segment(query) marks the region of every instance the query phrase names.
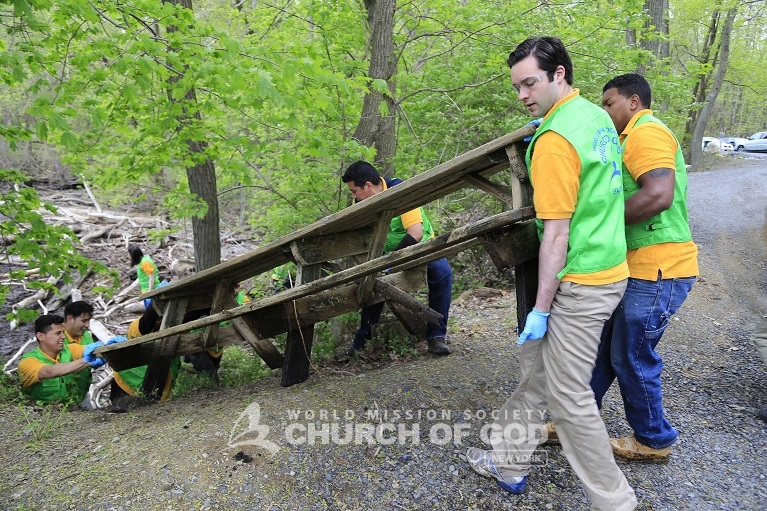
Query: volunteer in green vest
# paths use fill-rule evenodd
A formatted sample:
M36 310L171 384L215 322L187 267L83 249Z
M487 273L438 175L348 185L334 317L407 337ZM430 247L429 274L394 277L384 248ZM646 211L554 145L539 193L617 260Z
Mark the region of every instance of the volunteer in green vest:
M86 302L82 301L76 301L68 303L64 310L64 324L65 344L69 345L74 344L78 344L84 346L94 342L93 338L89 330L90 322L94 310L92 306ZM85 370L78 373L75 377L81 390L87 392L92 382L91 371Z
M97 342L84 346L77 344L65 344L64 319L59 315L41 315L35 322L35 336L38 341L38 347L23 356L18 365L18 371L23 393L36 401L47 403L52 402L80 402L84 397L88 389L83 390L76 381L77 372L90 371L90 367L99 367L105 363L104 359L94 356L92 352L104 343Z
M144 254L140 247L133 245L128 248L131 259L131 264L136 266L140 289L142 294L152 290L159 286L160 282L159 270L154 262L149 256ZM150 299L144 299L145 309L150 306Z
M651 111L651 87L643 76L633 73L616 76L604 86L602 103L620 135L625 206L627 254L630 276L624 297L605 328L591 385L598 405L614 380L618 380L623 400L626 418L633 431L631 436L610 439L614 454L633 460L666 460L679 434L666 417L662 402L661 376L663 361L656 348L671 318L686 299L698 274L697 247L692 240L687 211L687 173L681 147L675 136Z
M605 425L602 421L590 385L602 329L623 296L628 276L618 135L606 111L580 97L578 89L573 88L573 65L566 49L557 37L544 37L525 40L508 56L512 87L531 115L543 118L526 152L540 239L537 296L517 342L521 347L517 389L501 408L489 434L492 451L471 447L466 454L469 465L479 474L496 479L501 489L514 494L524 493L540 439L546 434L545 418L548 411L556 423L562 450L591 501L591 510L629 511L637 506L636 496L614 459Z

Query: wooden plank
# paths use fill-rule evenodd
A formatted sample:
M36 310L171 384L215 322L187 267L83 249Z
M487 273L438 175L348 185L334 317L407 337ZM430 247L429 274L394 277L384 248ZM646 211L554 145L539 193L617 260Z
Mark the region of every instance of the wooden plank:
M163 339L155 345L152 359L148 365L142 385L142 394L149 398L159 400L166 383L172 361L175 355L177 345L179 338L178 334ZM166 310L162 320L161 329L181 324L186 310L187 300L183 297L170 303Z
M217 286L211 302L210 313L214 314L237 305L234 293L234 288L229 279L222 279ZM220 323L214 323L206 327L203 336L203 344L205 348L211 347L215 345Z
M394 216L392 210L382 212L374 228L367 260L375 259L384 253L386 240L390 230L390 225ZM358 302L366 302L372 293L376 278L375 274L371 274L362 278L358 291Z
M527 167L525 163L525 145L518 143L507 146L506 150L511 169L511 186L513 199L511 208L515 209L533 205L533 190L529 178Z
M429 262L439 259L448 257L472 248L481 244L479 238L474 238L464 242L444 248L436 250L421 258L401 265L394 265L391 269L392 273L398 272L416 267L421 266L425 269L425 265Z
M270 369L276 369L283 366L284 361L284 357L274 345L274 344L267 339L261 338L257 335L243 317L236 317L231 320L233 326L237 331L251 346L267 365Z
M357 229L346 232L327 234L305 238L291 242L290 247L296 263L302 265L307 265L359 254L369 253L374 228L367 227L361 229Z
M509 269L538 257L539 243L535 222L531 220L521 223L480 236L479 239L496 267L500 272Z
M514 267L515 277L515 288L517 304L517 315L518 333L524 329L527 316L535 304L538 285L538 258L522 263Z
M386 297L386 302L394 314L410 333L420 339L424 339L429 325L437 325L443 316L417 300L406 293L391 285L378 281L376 284L376 290Z
M463 177L463 180L475 186L481 190L498 198L507 204L511 207L513 204L512 191L507 188L497 184L478 174L470 174Z
M357 303L357 294L358 284L353 282L287 303L278 304L232 319L232 324L240 335L233 333L229 327L220 327L216 345L221 347L242 342L244 336L237 326L241 321L251 333L256 336L258 346L263 351L258 353L270 368L275 369L283 366L283 356L268 339L289 330L295 324L286 317L286 307L290 307L291 313L303 318L305 322L317 323L348 312L358 310L363 306L382 302L388 297L378 292L379 286L367 303ZM130 346L119 352L119 357L115 357L115 351L107 358L112 367L118 371L146 364L153 358L154 346L158 341L152 341L142 344ZM425 268L421 267L382 277L378 281L389 284L404 293L416 291L426 286ZM180 356L201 351L202 347L202 332L181 334L175 355Z
M267 271L289 260L289 243L300 239L341 232L373 225L380 211L393 210L395 216L433 201L466 186L463 176L479 172L485 177L508 167L509 161L505 148L532 133L534 129L528 125L523 127L418 175L399 185L342 210L246 254L173 283L168 286L146 293L147 297L158 295L168 297L180 294L184 295L199 291L224 277L239 281Z
M518 332L522 332L528 314L535 304L538 285L538 257L524 262L514 267L518 325ZM513 199L513 208L533 206L533 190L530 182L525 159L525 146L521 143L516 143L506 148L511 168L511 179Z
M295 312L294 302L287 302L286 307L286 317L294 321L287 335L281 382L281 386L286 387L308 380L311 363L311 352L313 343L314 323L307 321ZM321 278L321 265L315 264L306 266L299 266L296 279L298 287L304 284L308 285Z
M432 259L435 253L442 249L451 247L496 229L532 218L534 212L532 207L503 212L457 229L448 234L442 235L399 251L393 252L354 267L309 283L303 284L275 295L250 302L239 307L193 321L121 343L99 348L95 353L106 356L109 352L122 350L134 345L185 332L229 319L276 304L287 302L356 280L365 275L378 272L394 266L428 258Z

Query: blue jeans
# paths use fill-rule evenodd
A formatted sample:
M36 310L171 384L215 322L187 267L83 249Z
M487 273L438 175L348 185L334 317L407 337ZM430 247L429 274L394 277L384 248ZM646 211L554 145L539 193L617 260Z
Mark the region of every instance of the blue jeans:
M447 259L443 258L427 264L428 301L429 307L443 316L436 327L429 324L426 335L427 340L439 337L446 337L449 312L452 290L452 271ZM383 302L362 308L361 315L360 327L355 334L353 344L355 350L363 349L367 341L372 339L372 325L378 323L385 304Z
M660 273L656 282L630 278L623 298L604 328L591 383L597 404L601 408L603 397L616 377L621 391L627 421L634 431L634 436L640 443L655 449L667 448L676 441L678 434L665 417L662 403L661 374L663 363L655 349L672 316L684 302L693 285L695 277L663 279Z

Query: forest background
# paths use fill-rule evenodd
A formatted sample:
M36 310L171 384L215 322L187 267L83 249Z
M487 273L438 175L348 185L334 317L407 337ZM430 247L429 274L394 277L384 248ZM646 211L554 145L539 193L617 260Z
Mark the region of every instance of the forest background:
M151 239L190 238L198 271L221 261L221 230L244 233L264 243L350 205L349 193L338 178L352 161L369 159L386 175L407 179L517 128L531 120L510 87L506 57L514 47L528 36L555 35L565 43L574 61L575 85L584 97L599 104L603 84L618 73L639 72L653 85L653 108L681 140L693 169L701 163L701 138L705 135L745 136L767 128L767 65L765 1L646 0L569 2L511 1L282 0L278 1L158 0L97 1L0 0L0 109L0 227L3 263L8 269L0 283L0 304L15 288L55 288L48 275L70 282L74 273L100 272L105 293L118 286L117 271L82 255L78 237L67 227L45 223L40 209L56 209L39 198L34 184L82 179L109 207L148 209L169 222L148 233ZM500 212L503 204L469 188L430 205L428 211L442 233L470 218ZM467 265L471 271L456 271L463 279L487 280L482 265ZM10 314L24 322L38 313L21 309Z

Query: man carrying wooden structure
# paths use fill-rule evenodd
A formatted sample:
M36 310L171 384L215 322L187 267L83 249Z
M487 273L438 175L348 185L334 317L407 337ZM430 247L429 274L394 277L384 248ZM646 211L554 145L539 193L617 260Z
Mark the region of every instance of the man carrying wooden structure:
M429 307L442 316L436 324L429 324L425 335L429 352L439 355L448 355L452 353L446 343L447 326L452 290L452 270L444 257L426 264L427 281L429 292ZM421 206L391 219L383 246L378 249L384 253L388 253L412 246L421 241L426 241L434 236L433 228ZM403 182L399 179L384 179L370 163L359 160L348 167L341 179L346 183L356 203L367 199ZM361 312L360 328L356 332L351 345L335 355L336 360L350 357L357 351L364 348L368 340L372 340L372 325L377 323L383 310L384 302L364 307Z
M439 323L440 315L408 294L424 286L423 265L482 244L498 269L515 268L518 306L517 317L521 326L535 299L538 241L532 219L534 215L524 159L524 138L535 132L533 126L525 126L378 194L236 258L144 294L162 311L163 321L159 331L97 350L117 370L149 364L143 395L155 396L165 380L172 357L247 341L271 368L283 368L281 385L290 386L308 379L314 324L369 305L385 302L413 335L424 335L430 323ZM504 201L511 209L398 251L381 255L391 219L468 186L475 187ZM289 262L297 264L296 286L277 294L237 306L232 289L235 284ZM345 257L355 257L363 262L331 275L323 272L323 263ZM488 178L511 166L511 188L503 187ZM210 308L210 316L183 323L185 312ZM286 351L282 354L269 339L287 331ZM234 328L219 328L220 322L229 320ZM389 268L390 275L378 276Z

